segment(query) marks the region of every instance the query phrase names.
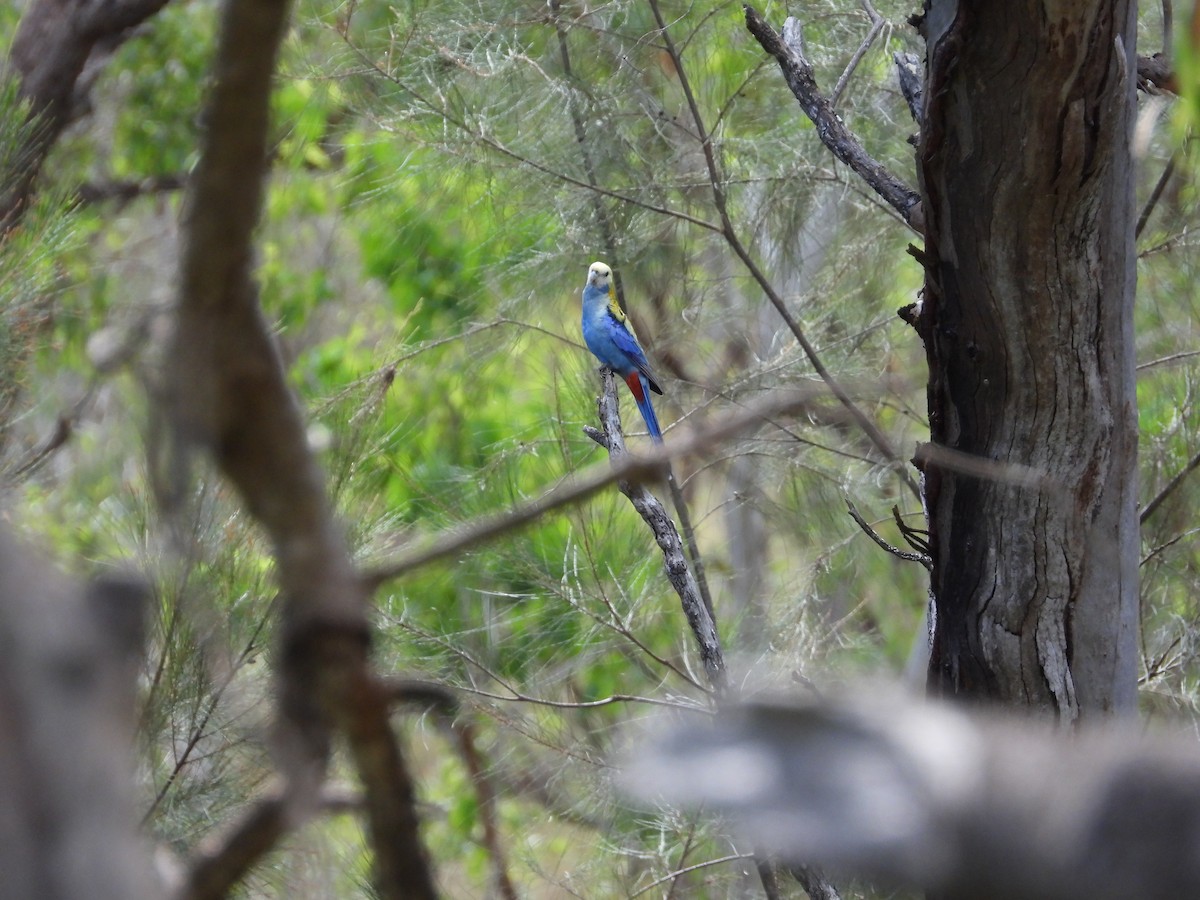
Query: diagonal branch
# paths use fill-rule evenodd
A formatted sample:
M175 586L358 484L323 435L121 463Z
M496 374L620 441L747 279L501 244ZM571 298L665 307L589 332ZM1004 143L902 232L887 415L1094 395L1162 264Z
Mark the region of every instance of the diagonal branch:
M1185 467L1172 478L1152 500L1148 502L1141 512L1139 518L1140 523L1144 525L1157 510L1179 487L1194 470L1200 466L1200 452L1191 457Z
M751 5L744 8L747 28L767 53L776 59L787 83L806 114L816 127L819 137L830 151L857 174L918 233L923 233L924 219L919 195L868 154L857 137L848 129L836 112L832 102L819 92L811 66L803 54L799 40L799 23L793 18L786 19L782 38Z
M351 561L325 491L324 477L307 442L302 413L286 382L279 354L258 304L257 288L251 273L253 232L260 217L265 180L271 79L288 16L287 0L231 0L225 5L200 157L187 196L176 333L167 376L167 410L186 449L205 447L271 537L282 595L279 666L280 719L279 762L287 780L287 817L301 819L315 807L334 731L344 734L364 785L369 841L374 850L375 888L383 898L432 898L436 893L419 836L411 779L390 726L387 695L368 668L366 594ZM177 480L164 500L169 508L186 494L187 485Z
M249 806L238 820L222 832L208 837L190 860L186 878L176 895L177 900L219 900L229 895L255 866L274 850L295 824L291 816L291 803L286 787L274 786ZM326 786L319 795L318 806L323 813L336 814L353 811L361 807L362 798L345 789L332 789Z
M700 142L709 178L709 188L721 221L721 232L728 246L740 260L789 329L817 374L852 417L889 466L893 468L913 493L919 496L919 489L907 470L906 466L877 425L860 409L844 388L828 369L778 292L763 272L739 237L729 212L729 206L710 132L705 128L703 118L681 58L668 31L657 0L649 0L649 5L654 16L666 51L672 60ZM747 5L747 17L758 15Z
M855 70L886 24L886 20L875 10L870 0L861 0L861 4L871 23L867 34L854 53L837 82L829 101L831 107L836 107Z
M932 563L928 554L905 551L888 543L862 516L853 503L847 497L846 502L850 516L864 533L882 549L902 560L919 562L929 571L932 567Z
M728 689L728 677L723 653L710 607L701 594L695 577L684 554L682 541L664 506L643 483L622 479L617 482L619 488L651 529L662 552L668 577L680 598L684 613L693 634L710 685L719 696ZM620 464L628 457L618 410L615 377L610 369L602 368L602 390L597 402L602 430L587 427L586 433L609 452L611 461Z
M412 546L363 574L362 579L368 591L374 591L383 583L435 562L453 557L465 550L528 525L551 511L581 502L620 480L643 481L657 476L667 461L711 448L780 415L808 409L819 388L815 385L810 388L781 391L767 400L747 407L657 448L654 452L638 457L626 456L613 466L597 466L563 483L536 499L515 507L413 542Z

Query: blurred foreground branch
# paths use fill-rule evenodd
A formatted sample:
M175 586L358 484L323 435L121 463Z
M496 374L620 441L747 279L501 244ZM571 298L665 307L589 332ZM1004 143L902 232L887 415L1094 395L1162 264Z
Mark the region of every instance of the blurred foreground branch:
M814 383L811 387L782 391L757 404L752 404L691 433L677 435L669 444L656 447L653 452L636 457L626 456L617 463L593 466L535 499L494 515L478 518L464 525L414 541L410 547L363 573L363 581L368 591L374 591L383 583L435 562L456 556L469 548L499 537L530 524L551 511L586 500L608 486L621 481L641 482L659 477L667 461L691 454L707 452L775 417L810 409L815 399L826 394L825 386Z
M278 666L280 711L277 758L286 778L281 821L294 828L319 806L319 791L335 730L345 736L363 784L369 842L374 852L374 883L381 897L432 898L436 892L419 836L412 782L390 724L388 694L369 669L366 594L351 561L325 491L323 475L309 447L301 411L288 386L276 346L261 312L252 272L252 236L260 216L266 171L269 98L277 51L287 25L286 0L230 0L225 7L201 154L187 193L178 319L168 378L167 411L184 446L207 449L272 539L282 597ZM166 486L168 512L189 493L184 471Z
M20 78L20 96L28 102L29 129L20 146L2 161L0 176L0 239L19 223L29 206L45 157L74 116L87 107L90 87L116 49L135 32L136 27L159 11L168 0L34 0L24 11L12 43L8 68L3 74Z
M838 702L803 704L761 702L721 710L715 719L697 717L639 745L627 772L626 785L649 802L667 802L733 817L751 840L786 859L816 860L842 871L958 897L1000 900L1164 900L1200 896L1200 752L1193 737L1146 736L1133 728L1114 725L1067 733L1050 725L935 706L877 691Z
M149 849L137 835L130 756L134 723L134 701L148 595L145 586L131 579L106 579L83 589L58 574L0 528L0 900L23 900L46 897L85 900L147 900L164 895L151 864Z

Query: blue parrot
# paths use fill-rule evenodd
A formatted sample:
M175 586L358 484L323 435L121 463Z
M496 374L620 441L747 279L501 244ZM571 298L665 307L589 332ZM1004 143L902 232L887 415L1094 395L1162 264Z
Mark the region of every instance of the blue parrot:
M613 370L626 381L653 440L662 444L662 433L650 399L650 391L662 395L662 390L656 382L645 355L610 287L612 269L603 262L594 262L589 268L587 279L582 295L582 331L586 345L602 364Z

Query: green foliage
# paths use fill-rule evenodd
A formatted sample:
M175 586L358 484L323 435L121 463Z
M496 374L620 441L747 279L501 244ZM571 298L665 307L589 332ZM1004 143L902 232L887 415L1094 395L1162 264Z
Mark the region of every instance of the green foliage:
M107 161L109 178L144 178L155 175L186 173L195 163L200 133L200 111L215 43L217 3L205 1L166 6L156 17L147 35L126 42L113 66L109 89L115 93L121 105L114 124Z
M722 236L708 171L679 77L641 0L554 10L453 0L418 0L397 6L302 6L287 45L274 102L277 142L257 261L263 308L274 325L356 557L370 565L431 534L527 503L605 456L581 431L594 418L595 366L578 342L578 294L588 262L604 257L621 271L634 321L664 379L663 422L704 422L743 407L782 385L812 384L812 370ZM19 233L0 247L0 357L7 484L33 530L66 561L132 558L155 577L158 604L142 706L144 804L153 833L184 853L241 805L267 778L273 584L269 550L228 491L203 473L181 518L164 521L151 475L160 453L151 405L174 275L177 202L160 196L70 212L60 193L45 192ZM460 689L499 802L496 818L522 895L628 896L672 872L731 852L719 826L625 808L609 782L623 727L649 714L649 702L701 707L708 701L689 635L652 538L623 497L614 490L391 583L377 595L376 660L382 669L439 680ZM904 545L890 509L922 528L920 505L873 457L835 403L818 396L805 416L774 422L680 466L716 598L718 623L740 683L752 689L901 669L923 616L925 571L881 552L844 513L848 497L892 544ZM742 25L740 4L663 6L707 129L734 227L831 367L904 452L925 435L920 342L893 312L914 299L922 273L903 250L911 238L832 159ZM186 173L194 161L214 38L216 5L167 6L146 34L127 42L98 86L97 117L111 126L63 145L63 181ZM1196 695L1191 657L1196 624L1195 489L1185 485L1147 527L1147 698L1156 706L1187 709ZM490 876L474 779L442 730L404 714L432 850L450 896L484 895ZM1143 236L1137 333L1144 362L1194 349L1196 257L1186 235L1195 199L1188 180L1167 196ZM912 4L875 4L891 23L863 58L838 107L873 153L911 181L910 121L891 74L890 52L916 46L903 21ZM1140 383L1146 501L1196 454L1196 356L1147 368ZM335 818L297 837L252 887L287 894L318 877L306 861L336 857L315 896L358 893L368 868L355 818ZM831 90L868 28L857 3L795 3L820 83ZM742 884L741 864L725 864L682 877L676 896L725 896ZM71 439L48 464L26 472L19 465L67 409L77 418ZM1159 130L1150 142L1144 197L1177 140ZM112 332L129 352L97 369L95 338ZM0 130L0 149L20 138Z

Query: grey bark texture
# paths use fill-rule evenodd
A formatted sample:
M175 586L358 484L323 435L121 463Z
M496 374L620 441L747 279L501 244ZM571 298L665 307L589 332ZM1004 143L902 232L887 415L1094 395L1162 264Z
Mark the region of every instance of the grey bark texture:
M1136 103L1135 6L1128 0L991 0L967 4L932 0L920 24L929 51L917 167L925 215L925 286L919 314L910 317L926 344L930 373L928 400L933 445L998 465L996 478L924 462L937 617L930 671L933 692L987 698L1052 712L1063 719L1133 710L1136 702L1138 526L1136 502L1136 412L1132 315L1135 280L1133 182L1130 136ZM1005 466L1022 466L1038 477L1014 481L1000 474Z
M678 804L731 818L749 842L784 859L815 860L834 871L976 900L1171 900L1200 896L1200 758L1193 735L1149 735L1130 722L1082 725L1071 735L1042 721L967 714L960 706L932 705L877 689L807 704L768 701L722 708L714 718L673 719L659 734L638 744L622 778L625 786L648 802Z
M0 900L69 900L148 900L165 895L152 866L149 846L138 836L131 763L137 671L143 647L143 622L148 592L140 582L114 578L82 588L51 569L4 530L0 531Z

